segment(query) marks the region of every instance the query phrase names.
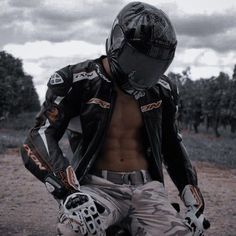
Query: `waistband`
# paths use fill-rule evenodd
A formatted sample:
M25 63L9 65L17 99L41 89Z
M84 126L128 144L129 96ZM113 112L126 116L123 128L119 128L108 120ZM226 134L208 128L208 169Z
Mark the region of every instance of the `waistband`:
M120 172L105 170L96 170L91 173L92 174L101 177L116 184L123 185L121 184L134 185L139 185L144 184L148 182L152 181L152 179L148 171L147 170L143 170L128 172Z

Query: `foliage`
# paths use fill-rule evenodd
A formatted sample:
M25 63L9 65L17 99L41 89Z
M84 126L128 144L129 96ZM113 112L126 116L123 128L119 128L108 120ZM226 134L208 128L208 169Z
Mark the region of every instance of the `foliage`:
M190 79L191 72L189 67L181 73L177 74L171 72L168 76L176 83L178 87L180 92L179 109L179 116L178 118L179 124L188 128L193 127L196 133L198 132L198 127L201 122L205 122L206 126L206 129L212 128L215 132L216 136L220 136L218 129L221 126L227 127L228 125L231 129L232 134L236 131L236 64L234 70L232 78L226 73L220 72L218 76L209 78L194 80L196 81Z
M35 112L24 112L15 117L10 117L7 119L0 121L0 127L2 127L0 130L0 154L5 152L7 149L12 148L17 148L22 144L25 139L30 128L33 127L34 123L34 118L36 114Z
M21 113L26 111L31 112L39 110L40 106L39 99L33 84L33 77L24 73L21 60L17 58L15 58L11 55L1 50L0 55L0 119L4 119L10 116L15 116Z

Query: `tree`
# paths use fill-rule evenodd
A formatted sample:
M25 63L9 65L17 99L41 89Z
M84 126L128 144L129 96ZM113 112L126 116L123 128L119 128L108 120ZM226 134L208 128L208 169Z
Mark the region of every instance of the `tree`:
M181 125L185 124L185 127L190 129L193 127L196 133L198 132L198 126L205 118L207 129L211 127L214 131L216 136L220 136L218 129L220 125L227 127L227 125L231 125L231 131L234 132L236 131L236 65L235 67L233 77L233 79L230 79L228 74L222 72L221 71L217 77L212 77L208 79L200 79L193 81L190 77L191 72L189 67L180 74L176 74L172 72L168 74L171 80L175 82L178 85L180 93L179 109L179 113L178 120Z
M236 64L234 67L232 78L234 80L236 80Z
M5 118L9 117L7 115L15 116L24 111L35 111L39 110L40 106L39 99L33 84L32 77L24 73L21 60L12 56L4 51L1 51L0 54L0 117Z
M231 132L234 133L236 132L236 64L233 71L232 80L230 82L229 88L230 100L229 107L230 115L230 120Z

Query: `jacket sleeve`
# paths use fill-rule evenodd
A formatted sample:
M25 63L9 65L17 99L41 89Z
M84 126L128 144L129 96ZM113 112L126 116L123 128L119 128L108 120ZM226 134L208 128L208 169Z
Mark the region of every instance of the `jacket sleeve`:
M162 151L164 163L171 178L174 183L178 189L180 193L181 193L185 186L189 184L192 185L197 186L197 177L196 172L189 159L188 154L182 140L181 136L178 132L176 124L176 117L178 101L178 94L177 87L173 84L168 81L169 84L170 85L163 89L162 90L164 94L163 104L162 127Z
M54 188L59 185L60 191L56 197L60 198L70 190L78 188L78 184L74 172L67 159L64 155L58 143L64 133L70 119L78 113L79 103L78 97L76 106L73 106L73 102L72 95L73 91L69 66L57 71L51 78L50 78L46 95L46 99L42 106L41 110L37 116L35 126L30 131L24 143L21 148L21 155L26 168L42 182L46 183L49 178L49 183L53 182L53 185L48 187Z

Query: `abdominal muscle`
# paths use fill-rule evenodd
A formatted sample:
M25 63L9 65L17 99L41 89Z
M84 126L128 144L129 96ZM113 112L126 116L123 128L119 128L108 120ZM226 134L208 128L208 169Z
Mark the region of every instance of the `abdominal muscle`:
M98 159L95 164L95 168L99 170L106 170L126 172L144 169L148 169L148 165L147 161L145 157L145 152L142 143L143 143L142 138L141 132L143 124L141 115L140 110L137 103L134 98L130 96L123 93L122 91L118 90L115 108L113 114L110 126L108 130L104 145Z
M96 164L96 169L100 169L115 171L122 171L127 172L136 170L147 169L148 167L147 162L144 155L144 152L141 146L139 141L132 138L112 138L108 136L99 158Z

